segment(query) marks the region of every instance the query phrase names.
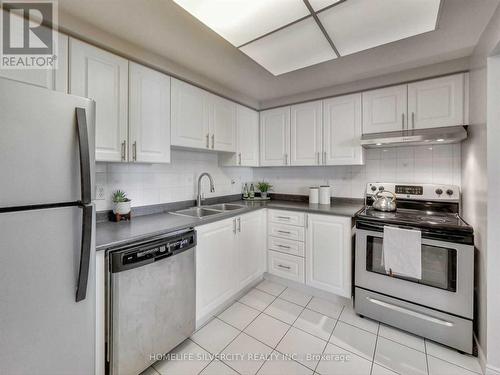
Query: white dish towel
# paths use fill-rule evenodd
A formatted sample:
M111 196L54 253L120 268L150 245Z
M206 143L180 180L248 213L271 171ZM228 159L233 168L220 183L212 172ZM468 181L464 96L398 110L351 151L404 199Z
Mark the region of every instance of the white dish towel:
M421 232L418 230L412 230L389 226L384 226L383 249L383 260L385 269L387 273L414 278L420 280L422 279L421 262Z

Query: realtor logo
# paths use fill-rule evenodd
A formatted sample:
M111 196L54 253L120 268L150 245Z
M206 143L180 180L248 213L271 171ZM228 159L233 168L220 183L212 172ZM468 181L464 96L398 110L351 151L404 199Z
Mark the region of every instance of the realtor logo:
M54 1L42 0L23 1L19 0L0 1L2 9L1 24L1 45L0 68L5 69L38 69L57 68L57 34L52 27L57 24L57 5Z

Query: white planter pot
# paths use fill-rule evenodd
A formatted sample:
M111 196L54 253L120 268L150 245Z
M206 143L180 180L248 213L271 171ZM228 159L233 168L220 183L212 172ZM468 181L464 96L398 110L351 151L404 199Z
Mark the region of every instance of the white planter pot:
M261 192L261 197L264 199L266 199L268 195L268 192Z
M114 214L126 215L126 214L130 213L131 209L131 201L127 201L129 202L114 202L114 206L113 211Z

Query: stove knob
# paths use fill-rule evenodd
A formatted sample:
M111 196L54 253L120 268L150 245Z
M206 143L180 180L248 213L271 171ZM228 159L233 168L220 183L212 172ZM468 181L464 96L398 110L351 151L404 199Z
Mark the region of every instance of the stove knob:
M371 186L371 190L374 191L378 190L377 189L376 186Z
M436 194L439 195L443 194L443 190L439 188L438 187L435 191Z
M452 196L454 192L452 191L454 190L448 189L446 192L447 195Z
M384 191L384 186L379 186L379 191Z

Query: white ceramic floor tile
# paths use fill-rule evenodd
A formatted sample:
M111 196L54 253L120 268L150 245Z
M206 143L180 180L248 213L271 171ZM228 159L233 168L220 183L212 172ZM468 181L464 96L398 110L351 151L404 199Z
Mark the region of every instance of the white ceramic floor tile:
M256 286L256 288L267 293L277 296L283 292L286 288L286 287L278 283L273 282L268 280L264 280Z
M150 367L148 368L139 374L140 375L159 375L159 373L152 367Z
M298 362L314 370L319 361L319 357L322 353L326 345L325 341L318 338L307 333L292 327L278 345L277 348L278 351L287 355Z
M305 309L298 318L293 325L298 328L299 328L324 340L328 341L337 321L336 320L311 310Z
M200 374L201 375L238 375L238 373L222 362L218 360L215 360L209 364Z
M273 349L251 337L243 333L235 339L222 353L221 359L238 372L243 375L250 374L255 374L259 369L266 359L262 358L269 355L272 353Z
M298 363L278 352L274 351L270 359L266 361L259 371L258 370L258 375L299 375L312 375L314 371Z
M367 318L363 318L356 314L352 307L346 305L338 319L344 322L358 327L368 331L372 333L377 334L379 323L373 320Z
M473 375L477 373L472 372L464 368L445 361L439 359L432 356L427 356L428 360L429 371L429 375Z
M309 302L311 300L312 296L303 293L294 289L287 288L280 296L280 298L294 303L302 306L306 306Z
M259 315L259 311L256 310L238 302L236 302L218 316L221 320L241 330L242 330L254 319Z
M244 296L239 301L243 303L258 310L262 311L276 298L269 294L257 289L252 289Z
M482 371L479 363L477 357L472 356L470 355L462 354L455 350L425 339L427 354L441 359L448 362L458 365L467 369L471 371L481 373Z
M307 306L307 308L325 315L335 319L339 319L338 318L343 308L343 305L322 299L314 296Z
M274 348L289 329L290 325L284 323L272 317L265 314L261 314L243 331L253 337Z
M293 323L297 318L300 314L303 309L303 307L284 300L278 298L270 305L264 311L265 313L274 317L280 320L289 324L293 324Z
M423 338L395 328L381 324L379 330L379 336L392 340L404 345L420 351L425 353L425 346Z
M201 348L201 347L190 340L186 340L180 345L175 348L171 353L173 355L172 359L158 362L154 364L154 368L162 375L176 375L197 374L211 362L210 354Z
M216 318L215 318L194 334L191 338L194 341L206 350L213 354L217 354L229 344L240 332L239 330L228 324Z
M398 373L408 375L427 375L427 370L426 355L423 353L379 336L375 356L375 362Z
M371 367L371 362L361 357L347 351L337 346L330 344L328 344L323 355L321 360L316 369L316 372L322 375L347 375L345 374L354 375L370 375Z
M339 321L336 326L330 340L331 343L353 353L361 356L368 360L372 361L377 336L369 332L343 322Z
M371 375L398 375L397 373L381 366L377 364L373 363L373 365Z

